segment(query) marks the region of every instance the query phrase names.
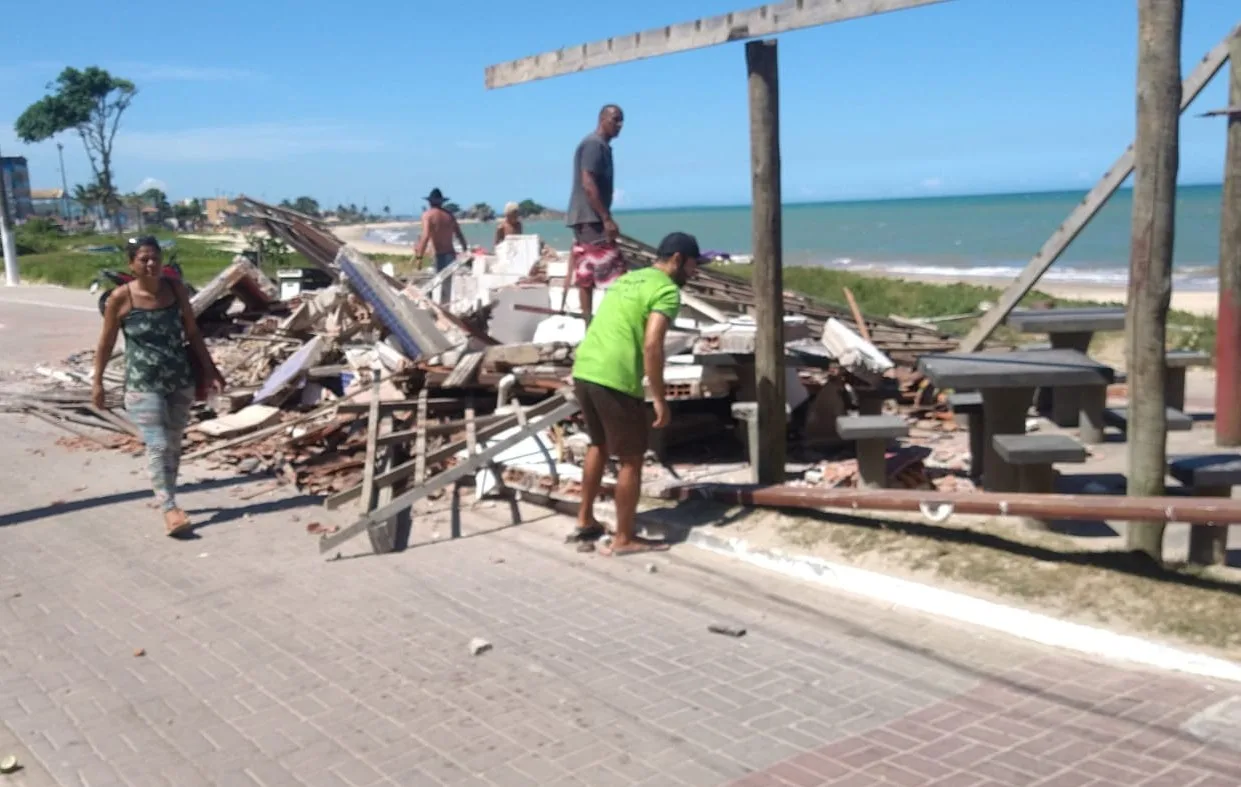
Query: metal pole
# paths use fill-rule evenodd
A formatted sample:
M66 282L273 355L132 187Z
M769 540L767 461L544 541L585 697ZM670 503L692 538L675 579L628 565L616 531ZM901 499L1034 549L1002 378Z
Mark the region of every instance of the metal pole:
M8 198L8 188L5 181L2 155L0 158L0 246L2 246L5 272L6 285L11 287L19 285L20 278L15 241L15 234L10 221Z
M63 153L63 144L58 142L57 145L60 167L60 173L62 177L62 218L67 221L69 220L70 204L67 183L67 177L64 166Z
M1215 413L1215 436L1217 447L1241 446L1241 357L1237 357L1241 350L1241 114L1232 113L1227 116L1227 142L1223 183L1219 272L1219 299L1217 319ZM1229 41L1230 62L1229 108L1241 106L1241 28Z
M1047 520L1088 520L1192 523L1225 527L1234 522L1241 522L1241 500L1206 497L1143 497L992 492L943 492L894 489L820 489L779 485L744 485L707 484L699 486L675 487L664 492L664 498L683 500L702 499L740 505L782 508L921 512L934 522L943 521L953 514L1026 517Z

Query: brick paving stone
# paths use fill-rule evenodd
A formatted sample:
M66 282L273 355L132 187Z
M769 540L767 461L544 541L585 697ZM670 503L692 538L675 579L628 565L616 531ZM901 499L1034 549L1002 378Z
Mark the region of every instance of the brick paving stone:
M660 557L656 575L636 563L578 554L561 543L566 521L529 508L523 527L415 547L397 555L325 562L303 530L306 521L347 522L350 512L328 513L277 493L247 504L233 496L248 483L194 467L184 501L199 517L226 514L188 541L167 540L150 508L136 458L65 452L52 444L59 435L37 422L3 415L0 473L9 482L0 509L0 626L8 638L0 656L0 749L17 751L30 767L19 787L79 784L370 787L374 785L795 785L1165 785L1241 784L1237 753L1191 737L1181 726L1196 714L1241 692L1235 687L1093 661L827 592L684 547ZM506 523L507 507L485 503L462 518L468 535ZM443 505L417 518L416 533L448 532ZM740 640L711 635L705 626L720 620L740 621L750 632ZM478 658L468 655L467 643L479 635L496 646ZM52 514L44 508L55 499L72 504L72 513ZM361 538L341 551L347 556L367 551Z

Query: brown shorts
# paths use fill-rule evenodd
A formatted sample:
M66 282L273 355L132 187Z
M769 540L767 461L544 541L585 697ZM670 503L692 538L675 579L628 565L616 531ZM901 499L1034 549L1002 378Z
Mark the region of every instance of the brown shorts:
M579 403L591 444L602 447L608 455L623 458L640 457L645 454L648 442L648 427L653 418L644 401L607 387L574 378L575 396Z

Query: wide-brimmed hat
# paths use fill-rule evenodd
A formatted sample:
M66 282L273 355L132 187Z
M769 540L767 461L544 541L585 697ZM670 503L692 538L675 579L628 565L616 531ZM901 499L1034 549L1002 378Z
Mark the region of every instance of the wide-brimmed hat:
M427 202L444 201L448 199L444 196L439 188L433 188L429 194L425 198Z

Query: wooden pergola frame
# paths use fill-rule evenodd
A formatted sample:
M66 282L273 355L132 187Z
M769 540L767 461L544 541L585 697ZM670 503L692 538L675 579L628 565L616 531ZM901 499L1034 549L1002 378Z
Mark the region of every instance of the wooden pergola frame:
M784 480L786 426L782 291L782 258L778 67L776 41L759 39L746 44L750 113L752 201L752 246L757 336L755 355L757 419L761 446L756 470L759 483L780 483ZM634 61L864 17L939 4L950 0L791 0L568 47L485 67L485 85L490 90ZM976 350L1032 288L1134 170L1135 152L1132 144L1055 231L1003 295L996 307L988 311L961 343L962 351ZM1182 113L1229 59L1230 44L1235 50L1241 30L1238 26L1207 54L1182 84ZM1234 105L1216 114L1229 115L1237 125ZM1235 440L1241 441L1241 418L1237 420ZM1240 362L1234 376L1241 386L1241 366ZM1241 348L1241 325L1237 326L1237 344ZM1241 281L1241 272L1226 279Z

